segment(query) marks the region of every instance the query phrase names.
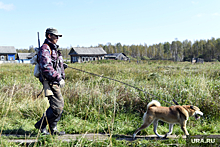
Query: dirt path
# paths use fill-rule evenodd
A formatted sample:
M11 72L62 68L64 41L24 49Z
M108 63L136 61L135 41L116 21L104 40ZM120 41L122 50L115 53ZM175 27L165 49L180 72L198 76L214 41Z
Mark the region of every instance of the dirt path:
M135 139L133 139L131 135L114 135L110 136L109 134L65 134L67 135L59 136L58 135L58 139L64 141L69 142L73 140L75 140L86 139L91 141L96 140L106 140L111 138L116 138L118 140L122 140L133 141L137 139L144 139L148 140L157 139L163 140L168 139L166 138L159 138L155 135L151 135L143 136L137 135ZM9 142L13 142L21 144L31 144L37 142L36 137L37 136L30 136L28 137L24 135L20 135L12 134L8 135L6 134L2 134L2 136L7 136L9 138L8 141ZM168 138L172 138L174 139L179 137L175 135L174 135L170 135ZM26 139L9 139L14 137L24 138L28 138ZM183 136L183 138L186 138L186 136ZM36 138L34 139L28 139L30 138Z

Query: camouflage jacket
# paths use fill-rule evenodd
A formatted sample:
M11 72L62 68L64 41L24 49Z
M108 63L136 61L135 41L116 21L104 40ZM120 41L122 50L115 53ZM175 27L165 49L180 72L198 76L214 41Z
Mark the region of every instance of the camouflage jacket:
M61 53L60 49L59 51L58 48L59 46L55 44L53 44L47 39L46 38L44 43L39 50L38 55L38 61L40 69L40 73L41 72L43 76L40 75L39 79L43 84L43 77L47 79L50 82L48 83L53 83L60 84L58 83L62 80L60 79L65 79L65 76L63 64L63 59Z

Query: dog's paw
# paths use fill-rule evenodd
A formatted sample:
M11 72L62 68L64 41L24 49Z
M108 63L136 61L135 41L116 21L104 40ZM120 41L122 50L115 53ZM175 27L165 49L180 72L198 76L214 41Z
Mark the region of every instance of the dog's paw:
M136 136L136 134L133 134L132 137L134 140Z
M165 134L163 138L168 138L166 137L171 134L168 133L166 134Z

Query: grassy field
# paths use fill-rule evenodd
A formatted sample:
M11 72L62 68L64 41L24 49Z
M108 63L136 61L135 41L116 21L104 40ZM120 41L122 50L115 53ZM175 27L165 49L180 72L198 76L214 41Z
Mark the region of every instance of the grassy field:
M146 110L147 103L156 98L133 88L111 80L95 76L68 68L66 70L66 86L62 89L62 93L65 100L64 113L58 125L59 130L63 130L70 134L91 133L107 133L111 136L108 140L100 142L84 140L77 140L69 143L52 140L44 136L39 136L39 142L37 146L41 145L48 146L149 146L167 146L164 144L174 144L178 143L184 146L185 140L180 138L177 140L136 140L132 142L116 140L113 135L132 135L135 130L141 126L143 114ZM173 98L182 105L189 104L198 106L205 115L198 120L194 118L190 118L187 124L187 128L190 135L201 135L220 134L220 86L220 63L210 63L198 64L164 61L142 61L138 64L135 62L105 61L98 61L89 63L75 64L69 64L69 66L122 81L139 88L149 93L172 103ZM33 75L34 66L29 64L0 64L0 115L1 119L0 124L0 134L27 134L37 136L38 132L33 126L42 115L49 105L47 99L42 94L38 99L37 96L42 89L42 85ZM166 123L158 127L158 134L164 134L169 131L169 127ZM16 146L16 144L7 142L7 137L1 136L0 146ZM153 135L153 127L152 125L137 135ZM172 134L179 135L184 135L179 125L175 125ZM159 100L162 106L170 106L170 104L163 101Z

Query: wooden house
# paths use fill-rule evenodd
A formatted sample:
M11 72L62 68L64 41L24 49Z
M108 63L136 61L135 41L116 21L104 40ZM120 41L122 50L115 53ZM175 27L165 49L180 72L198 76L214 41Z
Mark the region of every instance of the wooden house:
M105 55L105 59L109 59L118 60L125 60L125 61L130 59L123 53L114 53L112 54L107 54Z
M204 63L204 59L200 58L192 58L191 63L202 63L203 64Z
M16 61L17 59L19 63L30 63L30 61L35 54L36 53L19 53L18 52L17 57Z
M0 61L10 61L15 60L15 58L16 50L14 46L0 46Z
M71 63L75 63L76 62L80 63L84 62L89 61L101 60L104 59L104 55L106 55L107 54L105 50L104 51L102 47L95 47L97 48L93 47L72 47L69 53L69 54L71 57Z

